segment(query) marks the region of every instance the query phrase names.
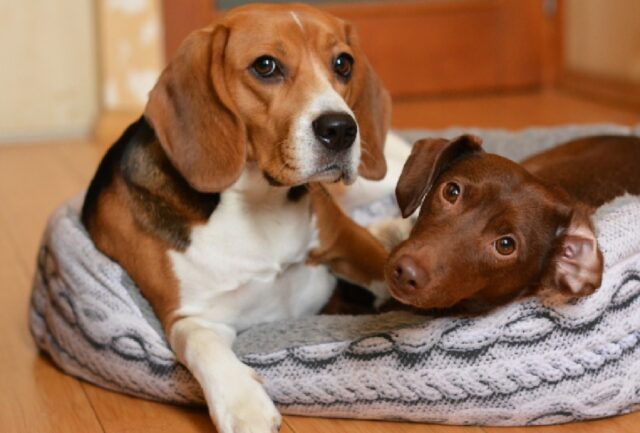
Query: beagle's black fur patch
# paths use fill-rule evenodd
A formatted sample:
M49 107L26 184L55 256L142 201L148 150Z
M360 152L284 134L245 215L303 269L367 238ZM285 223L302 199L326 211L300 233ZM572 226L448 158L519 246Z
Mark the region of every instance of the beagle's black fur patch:
M266 171L263 171L263 175L269 184L275 187L282 186L284 185L272 176Z
M287 193L287 199L292 202L297 202L308 193L308 190L307 185L299 185L290 188Z
M96 210L98 197L114 181L116 173L120 174L127 188L127 196L133 217L142 230L149 232L166 242L174 248L180 250L186 249L190 243L190 233L192 224L205 222L220 202L220 194L199 192L191 187L170 162L151 127L143 116L128 128L103 159L89 188L82 211L82 221L87 227Z

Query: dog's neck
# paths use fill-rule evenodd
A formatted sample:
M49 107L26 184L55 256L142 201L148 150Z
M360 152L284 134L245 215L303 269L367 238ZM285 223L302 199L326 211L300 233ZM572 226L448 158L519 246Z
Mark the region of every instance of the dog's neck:
M307 189L306 185L293 186L293 187L274 185L269 180L255 162L247 162L247 163L241 175L235 183L223 193L230 194L241 196L248 202L260 203L263 205L271 204L276 205L291 202L295 203L299 201L306 195Z

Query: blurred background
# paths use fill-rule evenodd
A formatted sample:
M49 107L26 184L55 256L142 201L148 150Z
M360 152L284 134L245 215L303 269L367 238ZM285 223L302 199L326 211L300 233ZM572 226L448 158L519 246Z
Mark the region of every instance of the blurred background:
M453 123L462 125L515 127L552 122L632 121L640 111L640 0L436 0L408 1L316 0L311 2L355 23L370 59L396 101L395 127L441 127ZM110 140L120 127L139 114L162 67L189 31L206 25L227 8L250 2L243 0L24 0L18 1L0 0L0 41L3 63L0 73L0 142L32 141L96 136L100 140ZM602 104L601 114L579 116L585 106L579 102ZM522 119L501 121L501 116L522 110ZM538 106L524 104L535 96Z

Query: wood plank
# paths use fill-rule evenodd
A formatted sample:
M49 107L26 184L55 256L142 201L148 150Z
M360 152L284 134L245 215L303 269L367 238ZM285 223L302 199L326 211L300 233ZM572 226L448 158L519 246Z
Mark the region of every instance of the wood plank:
M2 332L3 349L0 353L0 387L3 391L0 395L0 431L7 432L101 432L102 428L86 396L77 380L62 374L47 360L38 354L28 329L27 318L35 250L33 242L27 255L27 249L21 247L23 239L21 234L40 230L41 219L24 219L18 209L17 200L26 200L42 204L41 199L52 192L45 188L30 197L22 195L25 178L15 179L16 171L7 169L7 163L15 163L24 169L28 163L29 147L17 153L5 147L0 152L0 184L4 187L0 193L0 264L0 280L2 288L0 292L0 305L6 306L0 316L0 328ZM34 212L47 213L41 208L31 207ZM7 187L11 188L13 194L7 194ZM36 220L37 230L32 226Z
M438 425L414 423L381 421L356 420L344 419L334 419L307 417L299 417L289 416L286 421L296 433L328 433L332 432L339 433L482 433L482 429L475 427L467 427Z
M148 432L161 433L212 433L216 431L205 408L197 408L158 403L119 394L88 384L83 384L85 389L94 406L105 432L110 433L144 433ZM286 417L280 433L292 433L293 431L287 423Z
M103 389L93 385L85 383L83 386L96 411L102 425L106 433L134 433L153 432L160 433L169 432L192 433L214 433L215 429L205 409L201 408L193 408L159 403L128 396Z
M100 141L96 141L96 143L72 143L57 147L55 154L51 156L55 158L64 169L71 173L78 182L78 192L87 188L96 171L101 158L111 144L107 145ZM122 123L117 126L121 127L121 134L129 123Z
M86 186L86 182L59 162L56 156L60 149L75 144L47 144L27 146L8 146L1 149L0 168L4 181L0 183L0 197L2 197L2 210L10 221L16 222L8 233L15 246L16 251L22 262L27 264L27 269L31 275L35 266L36 252L47 220L51 212L64 201L72 197ZM74 145L84 146L78 143Z

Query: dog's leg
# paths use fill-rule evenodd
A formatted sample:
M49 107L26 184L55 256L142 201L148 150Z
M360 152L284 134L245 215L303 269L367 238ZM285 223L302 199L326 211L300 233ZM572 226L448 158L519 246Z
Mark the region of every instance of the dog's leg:
M372 234L349 218L334 201L328 192L320 184L311 184L310 187L312 205L318 231L319 246L309 254L308 264L323 264L329 266L333 272L351 282L367 288L376 296L377 304L384 302L389 297L384 280L384 266L388 253L383 246Z
M208 406L210 415L217 428L219 433L273 433L278 431L281 421L281 416L262 386L256 373L237 358L230 348L235 336L235 331L227 325L211 323L197 318L184 318L174 323L170 331L170 343L178 358L190 371L202 387Z

